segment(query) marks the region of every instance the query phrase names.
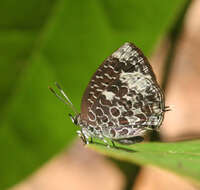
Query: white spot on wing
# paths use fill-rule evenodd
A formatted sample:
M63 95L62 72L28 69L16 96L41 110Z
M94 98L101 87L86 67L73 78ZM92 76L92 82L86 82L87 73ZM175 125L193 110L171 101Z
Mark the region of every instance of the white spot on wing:
M103 76L100 76L96 75L96 78L98 79L100 79L98 78L103 79Z
M126 52L131 50L131 48L129 43L125 43L125 44L112 54L112 56L119 59L122 58L122 57Z
M96 84L93 85L93 86L98 88L99 86Z
M112 101L115 95L113 92L110 92L105 90L105 91L102 92L103 95L105 95L106 99L110 101Z
M128 102L128 100L132 101L132 97L128 96L129 95L124 95L123 98L127 99Z
M109 77L111 76L107 73L103 74L109 79L112 79L112 77Z
M102 92L104 90L100 89L96 89L97 92Z
M90 99L88 99L89 102L93 104L94 102Z
M148 86L151 86L151 84L150 80L147 80L151 78L151 76L149 75L144 76L142 73L138 72L128 73L122 72L120 75L120 79L122 82L127 84L129 89L134 89L140 92L144 91Z
M106 87L109 85L103 82L101 82L102 85Z
M108 65L108 67L114 70L114 67L110 65Z
M144 64L144 60L141 56L140 58L139 56L138 61L140 64Z
M119 59L119 61L124 62L126 66L127 63L125 62L127 61L133 58L133 57L137 57L139 55L137 51L133 49L130 43L125 43L125 44L112 54L112 56Z

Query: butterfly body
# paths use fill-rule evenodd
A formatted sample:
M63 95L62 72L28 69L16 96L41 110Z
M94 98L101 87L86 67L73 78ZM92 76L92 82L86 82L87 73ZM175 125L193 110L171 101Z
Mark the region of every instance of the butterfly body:
M94 137L102 139L107 143L106 137L112 141L116 141L123 144L131 144L142 141L144 135L149 129L156 130L159 128L163 120L165 111L165 105L164 96L156 80L156 78L150 65L147 59L139 49L131 43L126 43L117 50L103 62L94 74L86 89L82 99L81 113L71 119L75 124L80 126L81 130L78 133L85 143L89 143L90 139Z

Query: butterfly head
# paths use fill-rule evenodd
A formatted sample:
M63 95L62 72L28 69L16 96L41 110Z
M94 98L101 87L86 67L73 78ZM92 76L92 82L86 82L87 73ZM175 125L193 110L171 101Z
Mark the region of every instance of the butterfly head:
M72 121L75 125L80 126L80 114L78 114L74 116L73 117L70 113L69 116Z
M73 117L70 113L69 116L70 118L74 124L81 127L82 128L87 128L88 126L87 122L81 118L81 114L77 114L74 116Z

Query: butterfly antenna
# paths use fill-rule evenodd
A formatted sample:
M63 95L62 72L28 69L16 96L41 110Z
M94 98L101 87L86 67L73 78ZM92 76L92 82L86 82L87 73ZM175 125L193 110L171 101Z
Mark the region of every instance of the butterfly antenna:
M73 111L77 114L77 111L74 106L70 100L61 87L56 81L55 84L57 88L58 88L61 93L67 101L64 100L65 103L71 107ZM54 92L54 94L58 97L58 94L57 96ZM58 99L62 98L63 100L63 98L59 96L61 98Z
M67 102L59 95L49 86L50 87L48 87L51 92L60 100L64 103L69 106L69 103Z

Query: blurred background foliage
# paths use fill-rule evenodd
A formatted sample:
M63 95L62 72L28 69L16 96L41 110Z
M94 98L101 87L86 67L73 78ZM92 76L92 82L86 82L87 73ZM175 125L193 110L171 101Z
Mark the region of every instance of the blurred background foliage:
M114 0L91 0L83 1L61 0L31 0L27 1L23 0L0 0L0 7L0 124L0 148L1 152L0 161L0 189L3 190L19 182L29 175L57 153L69 146L76 135L76 128L71 121L66 115L72 111L61 103L49 92L48 87L56 81L60 83L72 101L76 108L80 110L80 104L82 95L87 84L92 74L105 58L126 41L134 42L148 57L161 38L163 38L175 23L187 1L185 0L170 0L166 1L154 0L149 1L145 0Z

